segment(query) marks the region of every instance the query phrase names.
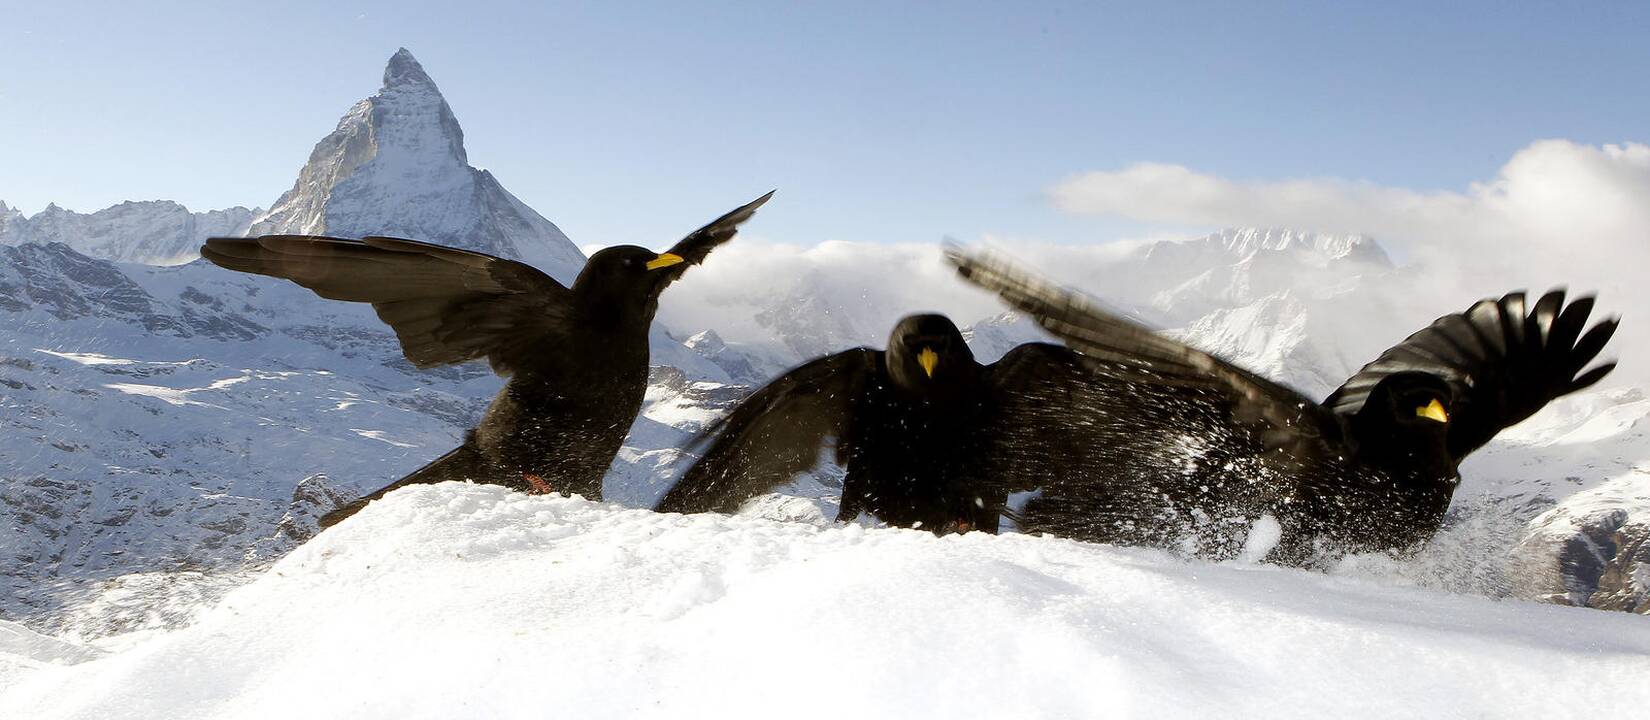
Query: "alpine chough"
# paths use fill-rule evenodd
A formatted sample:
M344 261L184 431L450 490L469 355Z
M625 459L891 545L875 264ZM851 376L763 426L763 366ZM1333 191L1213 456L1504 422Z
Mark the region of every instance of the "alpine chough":
M655 506L660 512L735 512L744 501L783 485L817 465L824 450L834 445L833 460L846 470L837 520L851 520L863 510L891 525L926 529L938 534L970 530L997 531L1005 497L980 474L986 454L996 449L996 437L1016 420L1004 414L1003 399L1022 397L1048 373L1065 373L1081 359L1070 349L1047 343L1022 344L991 365L978 364L955 324L943 315L925 314L906 317L894 327L885 350L858 348L822 357L793 369L746 398L731 413L704 430L694 444L710 443L703 455Z
M462 445L402 479L322 518L322 527L333 525L384 494L405 485L463 479L499 484L530 493L563 492L599 499L604 475L640 408L649 368L648 332L662 291L721 244L771 196L771 192L701 227L661 254L636 246L611 246L591 256L570 289L530 265L485 254L404 239L374 236L356 240L300 235L269 235L256 238L210 238L200 250L203 257L226 269L288 279L328 299L371 303L380 318L394 329L406 358L416 367L427 368L485 358L507 381Z
M1615 367L1613 361L1588 369L1618 327L1614 317L1586 327L1594 299L1553 290L1530 304L1522 291L1480 301L1463 312L1443 316L1365 365L1322 403L1106 311L1084 295L1035 277L996 256L950 248L948 256L963 278L997 295L1087 358L1085 372L1052 379L1013 403L1020 423L995 439L992 474L1009 489L1039 489L1018 518L1021 529L1095 541L1167 547L1215 557L1265 550L1270 561L1307 566L1349 551L1409 551L1428 541L1440 526L1457 484L1461 461L1503 429L1530 416L1554 399L1597 383Z

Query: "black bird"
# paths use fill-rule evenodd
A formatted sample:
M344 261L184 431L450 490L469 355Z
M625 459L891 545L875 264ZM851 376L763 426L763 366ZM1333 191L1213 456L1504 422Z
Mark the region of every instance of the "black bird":
M891 525L925 529L940 534L970 530L997 531L1005 495L981 483L981 454L992 449L1002 427L1015 421L1004 415L1001 399L1020 397L1050 368L1066 366L1078 357L1068 349L1052 344L1023 344L992 365L978 364L955 324L943 315L925 314L903 318L892 331L886 351L858 348L819 358L795 368L749 396L727 416L706 429L694 443L713 440L702 457L655 506L659 512L734 512L744 501L782 485L818 464L822 450L834 439L834 461L846 469L838 520L852 520L862 509Z
M1459 479L1459 463L1504 428L1522 421L1562 395L1591 386L1613 370L1614 361L1587 370L1619 325L1613 317L1586 328L1594 302L1587 296L1566 303L1564 290L1551 291L1529 306L1522 291L1478 302L1462 313L1445 315L1368 363L1322 403L1105 311L1081 294L1036 278L999 258L951 248L947 256L965 279L1001 297L1088 358L1085 372L1056 378L1019 400L1020 424L992 452L998 481L1016 489L1042 488L1018 518L1022 529L1102 542L1154 545L1228 557L1266 533L1250 536L1256 520L1270 515L1281 533L1250 548L1271 547L1267 560L1309 566L1345 551L1409 551L1428 541L1439 527Z
M510 378L462 445L402 479L322 518L322 527L333 525L386 493L407 485L465 479L494 483L533 493L561 492L599 499L604 475L640 409L649 368L648 331L662 291L715 248L733 238L739 225L772 196L771 192L693 232L663 254L635 246L611 246L592 255L570 289L529 265L480 253L409 240L381 237L352 240L300 235L271 235L255 238L210 238L200 254L220 267L292 280L328 299L371 303L380 318L395 330L406 358L420 369L486 358L495 372Z

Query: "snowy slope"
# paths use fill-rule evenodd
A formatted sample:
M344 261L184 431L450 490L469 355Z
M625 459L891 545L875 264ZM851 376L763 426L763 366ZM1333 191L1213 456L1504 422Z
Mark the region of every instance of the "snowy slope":
M1188 564L1158 553L1022 536L935 536L906 530L831 529L737 517L661 515L557 497L527 497L495 487L454 484L405 490L303 546L191 627L104 658L65 668L45 667L0 696L0 717L333 718L566 717L888 718L988 716L1026 718L1185 717L1633 717L1650 705L1650 625L1632 616L1520 602L1501 602L1262 566Z
M98 657L103 653L91 648L38 633L20 624L0 620L0 688L5 688L17 683L21 678L37 670L52 665L63 666L76 664Z

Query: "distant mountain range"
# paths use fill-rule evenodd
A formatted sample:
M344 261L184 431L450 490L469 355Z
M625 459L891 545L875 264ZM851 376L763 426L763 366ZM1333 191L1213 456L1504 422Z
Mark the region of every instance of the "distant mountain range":
M28 218L0 203L0 615L46 631L98 635L186 620L160 603L184 584L208 595L230 585L224 575L277 557L314 534L315 518L341 502L396 478L453 446L500 384L483 365L415 371L368 307L327 301L284 281L231 273L192 259L205 236L281 232L405 236L520 259L570 283L584 256L558 228L468 162L458 121L429 76L404 49L391 57L380 91L353 106L313 151L293 187L264 211L239 208L195 214L171 202L129 202L85 216L53 206ZM1596 391L1551 409L1469 462L1451 523L1434 554L1409 565L1433 584L1586 604L1597 589L1617 608L1649 612L1650 550L1641 540L1650 524L1650 499L1635 491L1650 471L1650 444L1643 431L1650 404L1637 389ZM1230 229L1201 238L1148 244L1123 255L1087 283L1109 304L1234 361L1320 396L1413 327L1402 326L1455 308L1424 308L1406 290L1411 277L1371 238L1268 229ZM682 468L684 441L760 382L808 357L860 344L879 346L900 307L895 297L821 270L774 289L721 288L716 313L692 327L657 327L652 335L654 370L644 409L606 482L609 499L638 506L650 503ZM958 318L978 355L987 361L1042 333L1013 314ZM827 471L792 488L828 510L836 480ZM769 503L767 513L795 515L795 505ZM719 329L740 326L742 341L728 343Z

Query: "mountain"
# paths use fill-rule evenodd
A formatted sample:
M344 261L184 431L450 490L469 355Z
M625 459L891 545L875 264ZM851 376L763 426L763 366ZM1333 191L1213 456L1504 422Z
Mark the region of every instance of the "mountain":
M207 237L244 235L258 211L240 207L204 212L192 212L178 203L167 201L132 202L128 201L90 214L82 214L63 209L54 204L29 218L0 202L0 245L10 245L62 243L82 254L104 260L161 265L182 264L198 257L197 249Z
M281 196L251 227L250 234L297 233L341 236L388 235L465 248L529 263L569 285L583 265L584 255L556 226L507 192L490 172L469 165L462 130L439 89L410 52L402 48L388 61L380 91L353 106L330 134L317 143L292 189Z

